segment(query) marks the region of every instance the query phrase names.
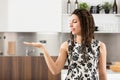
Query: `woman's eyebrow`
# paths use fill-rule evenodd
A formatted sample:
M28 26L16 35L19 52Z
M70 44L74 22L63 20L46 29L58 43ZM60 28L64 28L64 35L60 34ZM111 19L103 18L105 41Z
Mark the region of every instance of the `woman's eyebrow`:
M77 19L73 19L73 21L77 21Z
M69 23L75 21L77 21L77 19L69 19Z
M76 20L77 22L77 19L73 19L68 21L72 21Z

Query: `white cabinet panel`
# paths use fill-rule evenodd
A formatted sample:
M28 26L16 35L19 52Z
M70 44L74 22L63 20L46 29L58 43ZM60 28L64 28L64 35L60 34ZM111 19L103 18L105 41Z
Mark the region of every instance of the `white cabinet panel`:
M0 32L2 32L6 31L7 27L7 0L0 0Z
M43 1L39 0L9 0L8 11L8 23L9 27L8 25L10 31L29 31L27 32L32 31L30 32L39 31L47 31L60 32L61 30L61 0L41 0Z
M63 17L62 20L62 32L65 33L70 32L69 22L70 16L71 15L66 14L61 16Z
M120 80L120 74L107 74L107 76L108 80Z

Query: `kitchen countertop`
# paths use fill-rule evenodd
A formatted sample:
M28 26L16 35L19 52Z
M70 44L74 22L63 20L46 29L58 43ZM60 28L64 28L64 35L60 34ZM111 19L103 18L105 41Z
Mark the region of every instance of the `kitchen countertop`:
M107 69L107 74L119 74L120 76L120 72L114 72L109 69Z

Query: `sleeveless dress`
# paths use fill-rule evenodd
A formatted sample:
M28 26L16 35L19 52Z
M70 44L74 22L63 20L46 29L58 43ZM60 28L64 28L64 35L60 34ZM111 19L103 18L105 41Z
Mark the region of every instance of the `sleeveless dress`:
M68 59L67 57L68 65L68 70L67 75L65 79L66 80L99 80L98 71L97 72L98 67L98 63L100 51L99 52L100 45L100 41L93 39L92 38L91 47L94 52L94 53L90 51L88 47L86 48L88 61L86 62L83 61L83 54L81 52L81 44L76 42L75 41L75 46L73 47L73 51L71 51L71 42L72 41L68 40Z

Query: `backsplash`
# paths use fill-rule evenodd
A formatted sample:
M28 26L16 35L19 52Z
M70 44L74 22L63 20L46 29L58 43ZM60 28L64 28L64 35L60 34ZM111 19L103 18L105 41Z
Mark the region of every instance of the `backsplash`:
M107 52L107 60L108 62L115 61L120 61L120 33L113 33L115 34L110 33L106 33L104 34L95 34L96 39L97 39L105 43L106 44Z
M46 44L45 45L48 51L51 56L58 56L59 55L60 41L60 33L37 33L37 42L40 42L42 40L46 40Z
M15 54L13 55L18 56L23 56L27 55L28 50L31 51L32 55L35 56L40 56L41 50L37 48L32 47L24 45L23 42L25 41L32 42L36 42L45 41L46 43L45 45L48 51L51 56L58 56L59 54L59 50L60 46L62 43L63 42L69 39L70 37L69 33L39 33L31 32L27 33L23 32L19 33L21 32L15 33L8 32L6 33L0 33L0 37L6 36L5 37L5 39L0 38L0 50L4 52L4 56L13 56L9 54L8 53L8 42L12 41L15 42ZM116 61L120 61L120 48L119 50L120 46L120 33L96 33L95 36L95 38L105 43L107 48L107 62Z
M0 49L5 53L2 55L7 56L13 56L9 54L8 51L8 42L12 41L15 42L16 46L14 47L16 47L14 51L15 51L14 57L15 56L24 56L29 54L25 54L29 52L30 54L28 55L36 56L40 56L41 52L41 50L37 48L29 46L23 44L24 41L31 42L35 42L46 41L46 44L45 45L47 49L51 56L58 56L59 49L60 45L60 34L58 33L39 33L31 32L27 33L29 32L24 33L26 32L22 33L24 32L19 33L21 32L15 33L8 32L4 33L0 33L0 35L3 35L1 36L5 35L6 37L6 39L5 40L1 40L0 38L0 46L1 44Z

